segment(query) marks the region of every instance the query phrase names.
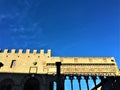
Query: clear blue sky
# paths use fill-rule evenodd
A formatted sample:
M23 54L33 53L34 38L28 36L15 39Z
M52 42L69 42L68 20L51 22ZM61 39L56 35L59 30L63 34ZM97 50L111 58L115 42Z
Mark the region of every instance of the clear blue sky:
M59 55L68 56L115 56L116 58L120 58L120 36L119 38L120 30L120 4L119 0L59 0L61 1L55 0L22 0L0 0L0 46L2 49L7 48L11 49L12 48L18 48L16 49L23 48L40 49L42 48L46 50L49 48L53 50L53 55L56 55L61 56Z
M58 56L114 56L116 59L117 63L120 67L120 17L120 1L118 0L0 0L0 48L4 49L6 48L11 49L13 48L17 49L21 48L26 49L26 48L35 49L43 49L47 50L49 48L53 50L53 55Z

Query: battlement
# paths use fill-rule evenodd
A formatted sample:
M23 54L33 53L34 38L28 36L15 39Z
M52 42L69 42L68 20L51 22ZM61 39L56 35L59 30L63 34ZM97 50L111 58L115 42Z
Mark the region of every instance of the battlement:
M22 53L26 54L49 54L47 55L51 56L51 52L50 48L47 52L47 53L44 52L44 50L40 50L40 53L38 53L38 51L37 50L33 50L32 53L31 53L30 49L28 49L24 52L23 53L23 49L19 49L17 53L17 50L15 49L10 49L12 50L5 49L2 53L2 50L0 50L0 53L7 54L7 53L11 54L9 53L14 54L22 54Z
M82 75L88 75L111 76L118 76L120 75L118 67L115 61L114 57L57 57L51 56L51 50L49 49L46 54L44 51L45 50L40 50L40 52L39 54L37 50L33 50L31 53L30 49L27 49L24 53L23 49L19 49L17 53L17 50L13 49L10 51L7 49L6 49L2 52L1 50L0 55L0 73L23 73L30 74L28 73L41 74L56 74L56 62L60 62L62 63L61 68L61 74Z

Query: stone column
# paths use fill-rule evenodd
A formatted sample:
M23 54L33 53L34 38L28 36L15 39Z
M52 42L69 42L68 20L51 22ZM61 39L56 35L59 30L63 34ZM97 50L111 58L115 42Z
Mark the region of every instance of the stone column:
M14 85L12 90L23 90L22 86L20 85Z
M71 83L71 90L73 90L73 81L74 77L73 76L69 76Z
M77 76L79 86L79 90L81 90L81 78L82 80L81 76Z
M67 76L61 76L61 80L60 84L61 86L61 90L64 90L65 86L64 85L66 77Z
M84 76L85 81L86 79L87 90L89 90L89 86L88 83L89 76Z

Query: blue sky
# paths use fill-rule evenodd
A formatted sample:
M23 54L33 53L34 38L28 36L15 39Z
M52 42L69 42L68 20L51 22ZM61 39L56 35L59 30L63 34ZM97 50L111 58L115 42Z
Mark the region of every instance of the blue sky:
M118 0L0 0L0 48L4 49L6 48L10 49L14 48L17 49L21 48L25 49L27 48L40 50L41 49L52 49L54 57L55 56L114 56L116 59L117 63L120 67L120 33L120 1Z
M42 48L46 50L49 48L53 50L53 55L64 56L115 56L117 60L118 57L119 59L120 51L120 41L119 43L120 36L119 38L120 30L120 17L119 19L120 13L120 4L119 0L65 0L59 0L61 1L54 0L50 1L44 0L0 0L0 46L2 49L7 48L11 49L12 48L17 48L15 49L23 48L38 49L38 50ZM119 60L116 61L119 62Z

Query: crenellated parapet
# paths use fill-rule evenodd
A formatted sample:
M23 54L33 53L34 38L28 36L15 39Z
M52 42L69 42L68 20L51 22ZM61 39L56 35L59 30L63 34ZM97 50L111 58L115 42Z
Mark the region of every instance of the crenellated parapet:
M26 51L23 51L23 49L19 49L18 51L15 49L10 49L12 50L5 49L3 52L0 48L0 53L6 54L10 53L9 54L47 54L47 55L51 56L51 52L50 48L47 52L47 53L44 52L44 50L40 50L40 52L38 53L38 51L37 50L33 50L31 53L30 49L26 49Z
M49 49L46 54L43 49L39 51L35 50L31 51L32 50L28 49L24 51L23 49L19 49L18 51L15 49L10 50L6 49L5 50L0 52L0 73L24 73L28 74L32 73L37 74L56 74L56 62L61 62L61 74L68 75L80 75L89 76L87 75L96 76L119 76L120 74L120 72L117 65L115 60L114 57L57 57L51 56L51 50Z

